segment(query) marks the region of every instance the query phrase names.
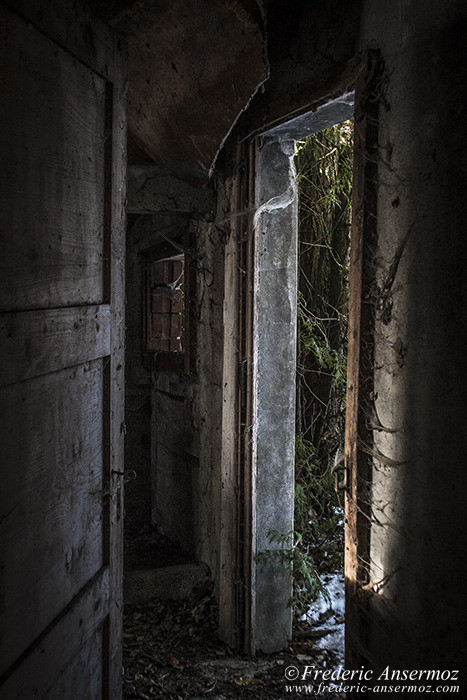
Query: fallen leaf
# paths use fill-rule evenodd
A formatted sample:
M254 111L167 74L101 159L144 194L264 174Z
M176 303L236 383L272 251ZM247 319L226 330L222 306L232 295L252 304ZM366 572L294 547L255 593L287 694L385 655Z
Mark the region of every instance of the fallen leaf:
M260 679L248 679L241 677L239 677L235 679L235 683L240 686L255 685L264 685L264 681Z

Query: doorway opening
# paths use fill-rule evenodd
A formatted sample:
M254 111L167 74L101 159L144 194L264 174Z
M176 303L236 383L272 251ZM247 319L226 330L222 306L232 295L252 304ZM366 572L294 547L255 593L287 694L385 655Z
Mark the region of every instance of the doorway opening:
M332 492L335 473L342 482L342 472L330 468L336 454L336 467L340 467L344 444L346 315L351 182L347 182L344 212L337 192L339 185L329 179L339 151L347 150L347 181L352 171L351 125L345 126L343 137L335 126L353 118L354 92L348 92L310 112L275 127L257 138L255 214L254 223L256 254L253 340L252 417L253 431L252 470L254 482L252 507L255 527L253 546L255 596L252 603L255 636L253 649L271 652L282 647L292 635L291 601L302 615L307 613L307 596L314 597L325 589L320 572L334 573L342 565L344 502ZM295 166L305 139L321 132L307 143L320 143L316 169L324 172L320 206L315 201L313 224L322 216L321 229L299 246L298 179ZM341 244L337 246L329 230L333 217L342 221ZM299 353L299 378L297 394L297 325L299 336L305 341ZM323 147L325 129L338 141ZM341 626L339 655L343 658L343 630ZM340 611L344 613L344 596L342 591ZM344 577L340 572L339 587L343 588ZM273 619L269 613L272 606L277 612ZM290 583L287 587L287 565Z
M295 555L293 604L296 619L311 624L317 638L316 647L331 651L339 663L344 663L345 582L344 573L344 487L341 470L344 458L349 281L349 261L353 159L353 121L348 120L296 142L295 165L297 173L298 196L297 367L296 383L297 401L295 447L295 489L294 522Z

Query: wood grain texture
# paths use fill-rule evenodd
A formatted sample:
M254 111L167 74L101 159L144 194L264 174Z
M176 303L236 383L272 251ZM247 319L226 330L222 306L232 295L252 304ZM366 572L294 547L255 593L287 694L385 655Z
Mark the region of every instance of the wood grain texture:
M107 632L108 648L103 650L107 656L104 661L108 671L104 676L103 695L110 700L119 700L121 696L122 641L123 581L123 525L124 499L122 479L115 473L124 470L124 361L125 339L125 207L126 195L127 73L126 55L121 54L118 42L114 42L112 60L115 70L115 79L112 92L112 119L111 148L108 155L111 159L110 169L111 179L108 192L111 198L109 288L111 312L111 362L109 368L110 389L109 406L110 467L111 497L109 513L110 535L110 585L112 593L110 601Z
M67 609L67 614L58 619L37 641L35 645L13 670L1 687L1 696L3 700L16 700L20 698L80 698L94 700L102 697L101 675L102 671L101 654L103 626L109 603L109 570L105 569L99 572Z
M0 576L0 607L2 611L2 635L0 641L0 673L5 670L61 611L102 566L102 474L103 464L102 445L103 359L65 370L16 385L11 385L0 390L0 402L2 406L2 440L0 446L0 462L2 466L2 488L0 494L0 511L1 525L0 558L4 566Z
M89 639L83 640L84 642L71 661L63 670L58 679L54 681L46 691L46 697L61 699L71 696L78 698L85 698L89 700L102 700L103 673L102 654L103 654L104 632L102 624L95 631ZM82 673L85 668L87 673Z
M3 103L0 119L0 149L2 153L2 168L0 172L0 240L1 264L0 311L22 310L103 303L104 145L105 111L105 82L44 36L29 29L26 23L12 15L5 7L0 7L0 20L6 29L0 45L0 81Z
M4 107L0 119L3 166L0 175L0 250L1 254L0 345L7 357L1 372L0 397L3 413L0 428L2 487L0 494L0 614L0 696L5 697L101 697L118 700L121 696L121 614L122 484L118 473L123 471L123 309L125 158L125 54L110 33L71 0L18 2L16 14L3 4L0 10L2 33L0 53Z
M126 49L122 42L118 42L118 52L108 51L114 43L111 29L102 21L95 17L89 15L82 3L59 0L2 0L3 4L9 7L27 22L31 29L35 28L95 72L111 81L121 80L121 57L126 55Z
M221 502L222 522L220 555L221 561L219 598L220 602L219 619L220 636L231 646L249 653L254 649L255 563L255 481L254 398L254 315L255 237L253 219L246 214L250 203L255 201L256 143L252 141L237 145L235 157L237 171L233 181L230 209L232 213L231 233L225 249L224 296L224 325L223 414L222 483Z
M356 101L354 125L354 152L350 257L347 385L346 410L345 453L347 488L345 499L345 549L346 617L345 642L347 667L354 668L369 662L366 657L367 609L368 598L362 595L362 587L368 583L369 573L371 466L370 456L360 449L361 444L370 444L372 439L365 422L364 406L373 391L374 355L374 324L372 304L362 302L369 299L375 284L373 276L377 213L377 162L374 156L377 150L379 102L377 97L381 67L378 54L369 52L365 55L356 83Z
M4 314L0 314L0 353L3 359L0 369L0 386L22 381L71 366L80 364L110 354L110 308L107 304L100 306L78 307Z
M357 498L357 434L360 364L361 317L362 267L364 204L364 148L360 133L356 128L355 135L354 167L352 202L352 219L350 253L348 335L347 383L345 449L345 464L347 477L345 545L345 571L347 591L348 596L355 596L356 592L358 562L357 515L358 511Z

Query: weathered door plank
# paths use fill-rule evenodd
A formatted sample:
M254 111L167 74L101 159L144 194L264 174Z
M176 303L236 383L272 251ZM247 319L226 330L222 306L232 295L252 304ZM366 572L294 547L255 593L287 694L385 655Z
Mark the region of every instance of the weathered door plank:
M109 30L70 0L13 1L0 7L3 110L0 119L3 166L0 175L0 252L1 256L0 345L5 361L0 371L2 486L0 493L0 627L0 697L120 698L121 694L121 554L122 544L123 398L125 133L126 55Z
M62 617L51 624L44 634L37 638L19 661L10 671L1 688L2 698L25 698L40 697L73 698L84 697L95 698L100 697L101 687L95 688L96 695L76 695L79 689L72 685L66 670L78 657L82 649L89 651L89 642L99 629L102 637L109 600L109 570L104 568L92 580L73 600ZM67 689L64 695L57 694L56 686L61 684ZM80 674L86 678L86 667L80 667ZM89 675L91 688L96 670ZM97 656L97 661L102 668L102 656ZM40 676L36 673L39 666L41 670Z
M93 360L110 354L110 305L75 307L38 311L0 314L0 354L3 359L0 368L0 386L23 381L41 375Z
M2 226L4 231L1 266L0 311L7 311L102 303L104 299L104 252L103 247L105 127L105 81L38 32L32 32L20 18L12 22L8 9L0 7L0 22L9 29L0 45L0 64L4 66L0 79L3 106L0 117L0 149L2 153L2 172L0 196L3 205ZM27 197L34 198L35 206L27 206Z
M3 518L1 529L0 557L5 566L1 576L2 592L2 628L10 632L0 638L0 672L4 671L27 646L31 637L35 638L60 612L85 584L103 565L102 541L103 535L102 508L103 458L103 437L102 416L104 359L98 360L0 389L0 401L4 411L2 422L3 438L0 447L0 461L2 465L2 488L0 492L0 512Z
M371 295L375 285L373 276L374 262L371 258L374 253L376 236L377 148L377 134L379 101L377 95L381 67L379 55L368 52L356 82L356 100L354 130L354 153L350 257L347 386L346 411L345 456L347 487L345 502L345 523L346 629L345 633L346 663L349 669L366 663L367 597L363 592L369 578L371 462L368 452L361 449L364 444L368 445L372 439L366 426L365 407L370 403L373 384L374 313Z

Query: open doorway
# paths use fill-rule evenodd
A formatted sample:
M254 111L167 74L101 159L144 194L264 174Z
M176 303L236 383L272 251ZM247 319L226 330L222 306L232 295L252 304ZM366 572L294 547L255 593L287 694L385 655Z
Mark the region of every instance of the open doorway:
M255 214L254 218L255 262L253 280L255 310L252 325L252 368L251 391L253 402L251 412L253 432L249 471L253 480L251 509L253 513L253 598L251 605L254 635L253 649L271 652L283 647L292 634L291 598L297 598L300 584L292 591L290 572L284 562L293 570L296 565L302 570L301 585L313 578L316 593L321 585L319 573L309 565L310 558L304 556L304 546L296 543L301 536L294 527L294 489L296 418L297 294L299 290L298 257L298 188L294 159L297 142L353 117L354 92L348 92L308 113L275 127L256 139L255 166ZM312 416L306 433L299 425L297 444L311 455L316 448L310 438L313 425L322 437L331 431L322 421L318 429L318 415ZM301 318L301 335L310 330L310 313L314 312L317 319L330 318L329 309L310 308L305 314L307 291L298 308ZM338 419L339 411L343 413L344 399L334 396L330 401L339 406L334 421L334 447L340 442L343 448L343 415ZM345 353L337 348L344 342L336 331L335 347L326 348L327 358L321 357L322 364L329 365L332 357L342 367L345 363ZM336 523L342 519L337 499L331 497L322 515L334 508L333 519ZM346 244L341 256L346 259L348 246L348 221L345 227ZM308 528L309 551L317 536ZM307 513L302 518L302 525L317 519ZM328 375L326 383L328 395L333 381ZM298 414L305 420L306 409L302 405ZM314 348L319 351L320 338L314 337ZM345 307L345 290L339 303ZM321 252L322 243L317 241L315 248ZM346 380L342 376L341 385L344 390ZM311 392L305 402L311 404ZM332 244L327 252L334 253ZM316 267L321 267L319 255ZM314 507L309 503L306 512ZM306 484L307 496L311 493Z
M348 324L349 262L353 157L353 121L349 120L312 135L296 144L295 163L298 187L297 409L295 445L295 491L294 524L295 555L293 604L296 620L312 626L317 648L329 650L339 663L344 663L345 584L344 573L344 487L342 476L344 453Z
M365 622L369 601L366 593L371 574L369 551L372 522L371 501L373 425L368 422L375 396L372 380L374 365L374 305L365 302L373 298L376 242L377 164L379 66L369 61L354 77L353 87L339 92L337 97L318 100L314 109L305 109L297 116L286 117L253 136L254 148L248 157L250 178L254 180L254 216L250 237L254 241L255 253L251 286L254 290L254 314L250 329L253 351L244 357L245 365L250 361L251 431L250 449L243 461L243 469L253 482L251 493L252 531L250 560L252 561L251 648L272 651L283 647L292 635L292 615L284 612L292 594L290 582L284 572L284 559L292 569L293 531L295 444L297 287L298 219L297 213L298 199L294 155L296 142L338 124L354 118L354 144L351 240L349 262L348 344L344 459L337 458L338 478L345 495L345 663L350 667L366 662ZM246 208L251 196L238 199L236 212Z
M294 159L297 141L353 117L354 92L345 92L310 112L238 143L232 174L226 177L216 221L207 227L203 245L212 246L218 257L204 255L200 260L199 292L209 302L209 310L222 309L222 315L215 318L223 324L222 344L218 331L221 325L211 323L203 326L203 340L211 325L213 341L209 353L198 351L198 363L205 362L202 375L213 377L213 370L223 373L209 387L209 409L199 414L203 417L213 416L212 399L216 386L222 398L222 409L216 413L219 423L204 444L212 454L219 455L220 473L202 469L206 478L205 487L219 486L217 493L209 492L210 512L220 516L220 530L211 529L204 543L219 543L218 556L212 558L212 570L218 584L220 639L232 650L273 652L289 648L292 618L289 602L292 592L290 570L284 570L281 552L290 548L290 532L293 528L296 415L296 396L298 212L297 180ZM271 539L271 529L287 537L281 541ZM222 271L222 278L211 275L207 264L213 261L212 271ZM361 162L357 170L361 181L367 177ZM217 348L222 362L212 363L213 353ZM355 582L351 568L346 576L346 584ZM210 304L213 293L223 304ZM354 300L360 302L361 294L354 288ZM219 452L211 450L217 435ZM354 270L359 251L355 247ZM357 143L364 143L361 130ZM358 370L358 357L351 365ZM356 509L357 503L354 498L350 506ZM350 556L352 568L357 558ZM360 219L354 229L360 231ZM350 513L347 495L346 511ZM167 386L159 389L167 394Z

